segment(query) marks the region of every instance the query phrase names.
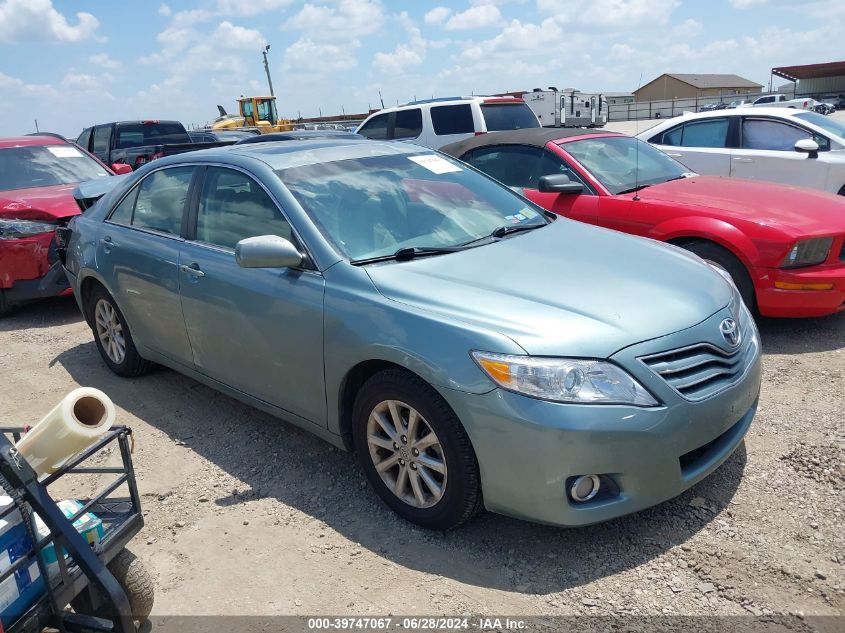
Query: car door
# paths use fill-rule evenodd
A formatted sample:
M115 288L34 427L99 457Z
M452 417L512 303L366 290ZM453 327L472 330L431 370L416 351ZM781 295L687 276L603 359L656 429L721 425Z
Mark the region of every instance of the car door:
M195 211L189 227L189 239L184 243L180 254L181 300L196 369L215 380L323 426L327 423L323 367L323 311L324 277L313 268L255 269L242 268L235 262L234 249L237 242L248 237L271 234L286 238L301 246L278 205L253 176L235 168L210 166L205 169Z
M96 255L97 269L104 279L128 322L137 343L189 367L194 366L183 317L179 292L180 276L178 265L183 220L195 170L194 166L160 168L149 174L124 197L103 223Z
M770 181L819 189L825 189L828 165L817 158L811 158L808 154L795 151L794 146L798 140L813 139L818 143L821 151L828 151L830 147L830 140L796 124L772 118L743 116L740 137L740 147L731 151L731 177Z
M112 130L112 125L101 125L95 127L92 135L91 152L106 165L110 164L110 153Z
M730 175L731 159L731 151L729 147L730 129L731 125L729 116L691 121L673 127L649 139L649 141L667 154L693 171L700 174L724 176Z

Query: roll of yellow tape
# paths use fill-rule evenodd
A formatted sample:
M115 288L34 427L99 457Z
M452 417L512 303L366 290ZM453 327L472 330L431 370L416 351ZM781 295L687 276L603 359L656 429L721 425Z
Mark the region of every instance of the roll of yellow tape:
M115 408L110 398L103 392L95 388L81 387L72 391L16 444L17 450L28 462L40 477L45 474L52 473L69 458L88 447L111 428L115 419Z

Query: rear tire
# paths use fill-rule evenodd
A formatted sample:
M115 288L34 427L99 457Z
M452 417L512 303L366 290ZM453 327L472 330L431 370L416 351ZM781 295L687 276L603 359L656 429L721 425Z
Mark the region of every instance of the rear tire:
M102 358L111 371L123 377L135 377L149 372L155 364L141 357L136 348L127 323L112 297L103 287L98 285L91 292L87 306L88 315L95 341Z
M6 316L12 312L12 305L8 303L5 290L0 289L0 317Z
M468 436L457 416L438 392L420 378L406 371L391 369L377 373L364 384L357 396L353 412L353 440L359 461L370 483L384 502L401 517L424 528L435 530L451 529L470 519L481 510L482 500L478 463ZM393 464L379 471L377 464ZM378 424L379 415L387 428Z
M154 585L152 577L140 559L128 549L124 549L106 566L124 590L129 601L133 619L143 624L149 618L154 602Z
M751 277L743 263L732 253L723 247L712 242L697 240L681 244L682 247L694 253L709 263L715 264L730 274L744 302L752 314L756 314L757 307L756 300L756 294Z

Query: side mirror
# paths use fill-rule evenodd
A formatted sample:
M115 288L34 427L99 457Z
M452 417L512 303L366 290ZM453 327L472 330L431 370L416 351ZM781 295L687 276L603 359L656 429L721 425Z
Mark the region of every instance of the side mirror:
M817 142L811 139L801 139L796 142L794 146L795 151L801 153L807 153L809 158L818 158L819 146Z
M583 190L582 183L572 182L568 176L564 174L553 174L540 177L538 185L539 191L543 193L574 194L580 194Z
M274 235L263 235L242 239L235 245L235 256L237 264L244 268L287 268L301 266L303 257L292 243L287 239Z
M122 175L127 174L132 172L133 170L131 166L125 163L113 163L111 166L111 170L117 175Z

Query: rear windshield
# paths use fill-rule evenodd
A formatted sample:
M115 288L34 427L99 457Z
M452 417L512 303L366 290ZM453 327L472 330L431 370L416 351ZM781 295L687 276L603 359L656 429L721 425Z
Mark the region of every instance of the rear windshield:
M0 149L0 191L45 187L81 182L110 176L107 170L95 160L72 145L57 144L35 146L13 147Z
M530 128L538 128L540 125L536 117L529 107L523 103L514 104L500 103L494 103L490 104L482 104L481 109L486 123L487 131L500 131Z
M121 124L117 126L117 140L115 147L121 149L150 145L190 143L191 141L183 126L177 122L170 123L166 122L157 122L153 123L139 123Z

